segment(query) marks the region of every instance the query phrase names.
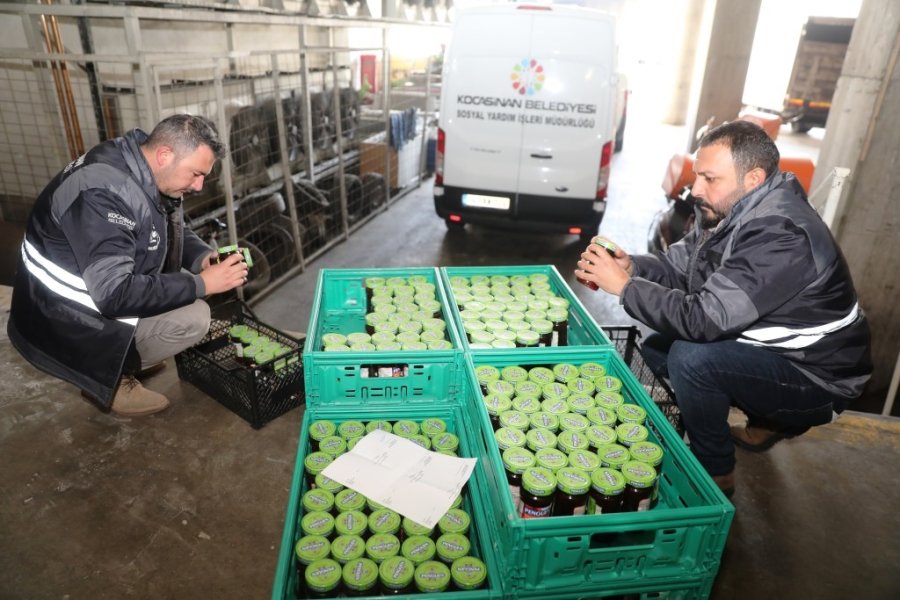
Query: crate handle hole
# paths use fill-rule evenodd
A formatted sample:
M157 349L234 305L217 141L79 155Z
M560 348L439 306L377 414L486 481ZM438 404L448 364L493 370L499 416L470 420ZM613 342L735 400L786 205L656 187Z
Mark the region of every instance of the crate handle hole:
M410 372L410 368L408 364L359 364L360 372L371 378L392 378L407 377Z

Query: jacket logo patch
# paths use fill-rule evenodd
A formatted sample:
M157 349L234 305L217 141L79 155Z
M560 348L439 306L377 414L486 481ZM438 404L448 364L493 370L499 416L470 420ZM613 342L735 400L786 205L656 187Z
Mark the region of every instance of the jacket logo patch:
M136 222L121 215L117 213L113 212L109 212L107 216L108 222L124 226L133 231L136 225Z
M83 154L64 168L64 173L68 173L74 169L82 165L86 157L87 156Z
M148 251L154 251L158 250L160 243L161 239L159 234L153 226L152 228L148 247Z

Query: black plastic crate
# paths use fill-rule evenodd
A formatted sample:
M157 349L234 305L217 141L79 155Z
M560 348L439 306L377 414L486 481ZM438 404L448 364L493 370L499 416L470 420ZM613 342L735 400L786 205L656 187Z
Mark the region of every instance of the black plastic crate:
M175 359L179 377L195 386L250 423L256 430L273 419L305 403L302 357L303 342L259 321L246 305L239 301L215 306L209 332L198 344L176 355ZM236 324L246 325L292 349L289 353L254 368L239 363L235 357L235 349L228 337L229 328ZM274 365L283 359L285 365L276 370Z
M645 362L641 350L641 333L638 327L602 327L620 355L651 398L679 434L683 436L684 432L680 409L677 405L674 392L668 382L655 374Z

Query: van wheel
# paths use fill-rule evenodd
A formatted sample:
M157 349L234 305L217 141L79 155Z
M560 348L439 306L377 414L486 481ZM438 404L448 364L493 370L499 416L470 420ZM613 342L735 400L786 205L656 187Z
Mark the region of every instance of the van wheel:
M451 221L450 219L444 219L448 231L453 232L460 232L464 231L465 226L466 225L462 222Z

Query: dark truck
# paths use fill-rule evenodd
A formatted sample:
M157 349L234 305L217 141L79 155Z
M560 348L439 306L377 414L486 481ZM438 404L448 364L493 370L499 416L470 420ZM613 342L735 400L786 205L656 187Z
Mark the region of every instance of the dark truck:
M851 35L855 19L844 18L810 17L803 29L787 90L781 116L785 123L791 123L792 129L797 132L805 132L816 126L824 126L826 121Z

